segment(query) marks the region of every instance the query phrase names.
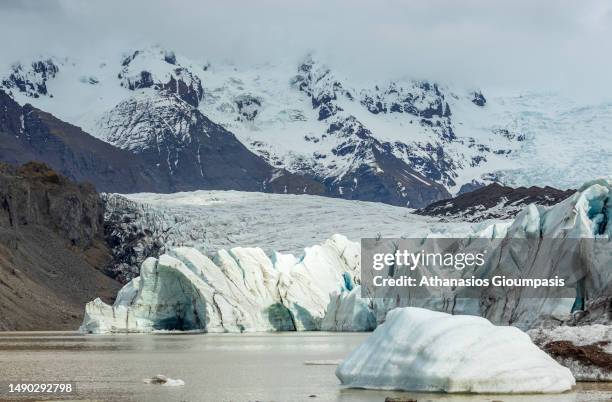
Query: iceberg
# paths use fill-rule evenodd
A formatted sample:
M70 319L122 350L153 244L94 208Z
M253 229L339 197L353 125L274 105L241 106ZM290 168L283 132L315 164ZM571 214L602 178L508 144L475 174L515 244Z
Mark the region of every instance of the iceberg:
M183 380L179 379L175 379L169 378L161 374L159 374L151 378L145 379L142 381L147 384L153 384L172 387L175 386L184 386L185 384Z
M87 304L85 315L80 331L86 333L149 332L160 330L192 330L208 332L241 332L307 330L320 330L331 293L347 290L346 285L356 282L359 271L359 245L340 235L335 235L321 245L307 248L302 260L290 255L276 255L273 262L260 248L236 248L218 251L211 259L193 247L177 247L158 257L146 259L140 268L140 275L122 288L112 306L97 299Z
M562 366L532 343L528 335L514 327L496 326L484 318L472 316L456 316L419 308L408 307L394 309L388 313L385 323L379 326L370 337L347 357L336 370L336 374L343 385L355 388L390 389L431 392L468 393L560 393L571 389L576 383L569 369Z

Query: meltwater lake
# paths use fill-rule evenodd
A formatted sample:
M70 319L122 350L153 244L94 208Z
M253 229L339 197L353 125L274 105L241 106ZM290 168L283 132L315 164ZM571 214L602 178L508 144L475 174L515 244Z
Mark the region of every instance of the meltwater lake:
M612 383L579 383L573 392L556 395L458 395L348 389L342 387L334 374L336 363L347 355L370 334L360 333L336 333L314 332L286 333L223 334L88 335L67 332L0 332L0 400L54 400L173 401L373 401L383 402L386 397L403 397L421 401L547 401L610 401L612 397ZM47 395L17 395L8 393L8 383L51 383L74 383L76 391L70 394ZM167 387L145 384L142 380L158 374L185 381L185 387Z

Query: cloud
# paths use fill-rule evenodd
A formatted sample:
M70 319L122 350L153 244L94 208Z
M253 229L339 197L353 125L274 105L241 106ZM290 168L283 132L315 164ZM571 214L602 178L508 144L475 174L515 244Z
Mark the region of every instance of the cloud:
M157 43L198 60L218 60L248 63L296 59L313 50L324 60L350 75L366 79L384 76L406 76L431 79L464 86L497 87L526 90L560 90L585 94L605 94L612 83L612 3L601 1L540 0L536 1L442 0L419 1L403 0L327 0L293 1L282 0L166 1L158 0L89 2L78 0L28 1L0 2L0 35L5 38L2 58L8 60L41 53L79 54L131 49Z

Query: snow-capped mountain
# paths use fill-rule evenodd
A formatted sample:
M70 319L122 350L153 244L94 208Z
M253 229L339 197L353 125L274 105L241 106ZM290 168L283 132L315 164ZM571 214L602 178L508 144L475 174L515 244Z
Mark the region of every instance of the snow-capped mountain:
M150 164L139 155L135 155L125 150L119 149L84 132L80 128L64 122L28 104L21 106L0 89L0 161L18 165L33 161L43 162L74 181L85 181L92 184L100 191L147 191L170 192L172 187L164 178L159 168Z
M264 189L276 182L278 192L307 192L418 208L497 179L515 185L549 185L568 188L611 170L612 144L599 141L612 115L612 103L581 108L560 97L539 95L495 96L473 89L454 88L435 82L381 77L367 81L347 77L311 55L298 63L285 62L258 66L248 66L194 61L157 46L97 60L53 57L14 65L0 82L21 103L29 102L77 125L102 140L145 157L178 183L177 189L212 188L234 188L246 168L256 185L240 189ZM246 157L244 152L233 153L243 145L260 158Z

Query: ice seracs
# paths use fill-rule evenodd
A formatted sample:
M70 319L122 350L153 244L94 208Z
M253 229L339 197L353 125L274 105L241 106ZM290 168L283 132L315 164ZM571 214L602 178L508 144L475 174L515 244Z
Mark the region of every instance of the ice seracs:
M497 223L456 243L463 249L469 248L470 237L493 239L486 262L482 267L462 270L460 274L463 278L490 278L504 275L527 278L531 275L540 278L563 278L568 289L563 293L554 287L540 288L535 291L529 287L490 286L482 289L480 298L463 297L460 289L427 287L428 296L416 295L421 289L408 289L399 301L388 298L375 305L375 312L379 323L383 321L386 312L395 307L422 307L454 314L468 314L482 316L496 324L513 325L525 330L544 325L551 326L574 320L572 313L580 310L583 323L609 323L610 319L606 309L610 302L612 291L612 271L608 269L612 261L612 206L609 201L612 191L612 184L606 180L597 180L586 184L575 193L556 205L548 207L531 204L522 210L511 223ZM561 254L564 258L550 258Z
M359 272L359 246L340 235L335 235L321 245L307 248L301 260L289 255L277 255L273 261L259 248L234 248L217 252L211 259L194 248L184 247L175 248L157 258L149 258L142 264L140 276L129 282L119 293L112 307L97 299L87 304L85 317L80 331L90 333L135 332L149 332L157 330L196 330L210 332L240 332L263 331L319 330L330 300L330 293L346 289L347 283L354 283Z
M393 389L416 391L433 391L471 393L558 393L570 390L576 381L567 368L563 367L532 343L528 335L516 328L496 326L484 318L472 316L457 316L416 308L399 308L390 311L384 324L380 325L368 339L348 356L337 369L336 374L343 385L356 388Z
M578 315L589 317L589 322L607 322L606 301L610 294L611 275L605 264L584 264L580 267L583 277L566 277L570 284L581 291L561 299L553 294L542 293L540 298L527 297L521 289L484 288L480 298L463 298L455 289L442 294L432 287L428 298L376 299L362 298L358 289L360 273L360 245L339 234L319 245L306 248L302 258L292 254L274 253L270 258L263 249L238 247L220 251L209 257L197 250L202 246L170 248L163 244L165 252L159 259L153 258L142 263L141 277L126 285L112 307L99 300L89 303L82 330L88 332L151 331L161 329L176 329L210 331L330 330L345 331L365 331L384 321L387 312L396 307L421 307L456 314L469 314L482 316L497 324L510 324L525 330L545 324L555 325L572 319L572 311L583 311ZM528 249L508 251L493 249L489 264L482 270L466 270L458 275L484 277L492 272L505 273L507 269L522 270L524 256L551 253L537 239L558 239L571 242L578 238L596 239L605 246L597 256L606 259L605 251L609 249L610 212L607 204L611 186L605 180L587 184L579 192L553 207L528 206L512 223L497 223L482 231L472 234L472 238L530 238L538 241L527 243ZM218 207L219 197L207 198L200 193L185 193L172 197L180 199L181 215L195 217ZM573 262L560 259L555 274L563 275L578 272ZM209 224L194 231L189 230L174 239L175 244L191 239L213 226ZM583 262L593 261L594 250L587 248L580 253ZM184 215L194 207L188 203L196 201L205 206ZM159 203L173 204L167 197L160 197ZM257 220L262 226L270 223ZM273 225L279 231L282 225ZM218 231L227 230L223 225ZM227 213L235 213L231 207Z
M360 273L360 251L359 244L348 240L343 236L335 235L323 244L305 249L304 258L295 265L291 266L284 265L280 267L281 273L278 285L279 296L285 306L290 310L295 322L295 330L319 329L329 303L331 293L351 287Z
M353 332L360 332L371 331L376 328L376 319L370 300L361 297L361 287L357 286L349 291L345 291L335 292L330 295L330 302L321 326L321 330L326 331Z

